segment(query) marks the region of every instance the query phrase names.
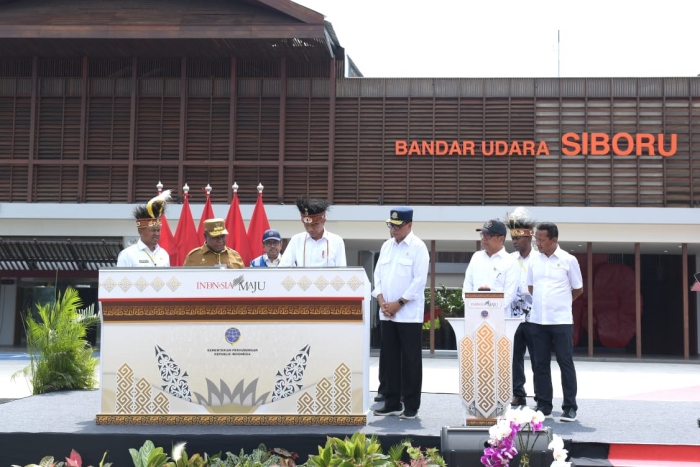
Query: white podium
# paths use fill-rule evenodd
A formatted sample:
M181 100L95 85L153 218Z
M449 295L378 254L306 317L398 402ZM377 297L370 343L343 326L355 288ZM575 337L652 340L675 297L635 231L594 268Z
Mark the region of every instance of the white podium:
M460 397L467 426L487 426L495 423L495 418L504 413L509 406L512 396L512 368L513 338L521 318L506 318L503 292L464 292L465 305L464 334L458 341L458 351L460 375Z
M369 404L369 319L370 285L363 268L292 269L252 268L235 270L207 268L158 268L104 269L99 272L99 295L102 323L101 348L101 406L96 418L97 424L139 425L144 424L179 425L365 425Z

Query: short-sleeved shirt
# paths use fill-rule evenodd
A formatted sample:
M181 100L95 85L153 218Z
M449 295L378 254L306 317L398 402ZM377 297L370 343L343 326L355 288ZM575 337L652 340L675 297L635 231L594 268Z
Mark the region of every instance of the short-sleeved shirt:
M238 252L232 249L227 247L220 253L216 253L205 244L201 247L195 249L189 252L185 259L183 266L214 266L220 264L225 264L230 269L234 269L243 268L244 266L242 259Z
M527 275L527 285L533 287L533 306L530 315L530 322L545 325L573 324L572 305L572 289L579 289L583 287L582 277L578 260L558 246L553 254L548 257L544 254L537 254L530 259Z
M117 267L170 267L170 262L169 255L167 251L156 244L155 250L151 252L147 246L139 239L136 243L126 248L119 253L117 263Z
M294 235L290 240L282 259L278 267L343 267L347 266L344 241L341 237L324 229L323 235L318 240L314 240L309 234L305 232Z
M509 314L510 306L516 295L517 288L520 283L520 268L515 260L510 254L506 252L505 247L500 250L489 257L486 251L478 251L473 254L465 273L465 280L463 286L463 292L477 292L478 288L485 285L489 287L491 291L502 291L504 294L505 310Z

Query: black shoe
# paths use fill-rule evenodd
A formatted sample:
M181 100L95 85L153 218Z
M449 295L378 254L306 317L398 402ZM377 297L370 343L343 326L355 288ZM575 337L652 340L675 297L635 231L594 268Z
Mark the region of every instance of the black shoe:
M417 418L417 415L418 411L416 410L405 409L399 416L400 419L413 419Z
M563 412L559 419L560 422L571 422L576 421L577 417L577 415L576 411L572 408L568 408Z
M526 399L527 398L518 396L514 396L511 402L511 406L513 407L526 406L527 404Z
M385 399L385 395L378 393L377 396L374 397L374 401L377 402L384 402L386 398Z
M552 412L551 408L549 409L547 409L543 407L537 406L534 411L538 411L542 412L545 418L553 418L552 416Z
M385 406L381 408L373 411L374 416L396 416L400 415L404 412L401 408L395 409L389 409Z

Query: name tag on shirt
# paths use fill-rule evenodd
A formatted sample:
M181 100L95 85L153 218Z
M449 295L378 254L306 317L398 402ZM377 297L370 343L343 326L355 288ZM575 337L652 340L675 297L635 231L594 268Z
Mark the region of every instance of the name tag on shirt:
M149 263L149 260L139 260L139 263Z

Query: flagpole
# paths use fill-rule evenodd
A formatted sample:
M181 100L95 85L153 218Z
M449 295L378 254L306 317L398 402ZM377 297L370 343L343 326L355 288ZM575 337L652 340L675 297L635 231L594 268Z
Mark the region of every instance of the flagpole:
M558 55L557 64L557 75L559 79L560 77L560 30L558 30L557 35L557 51Z

